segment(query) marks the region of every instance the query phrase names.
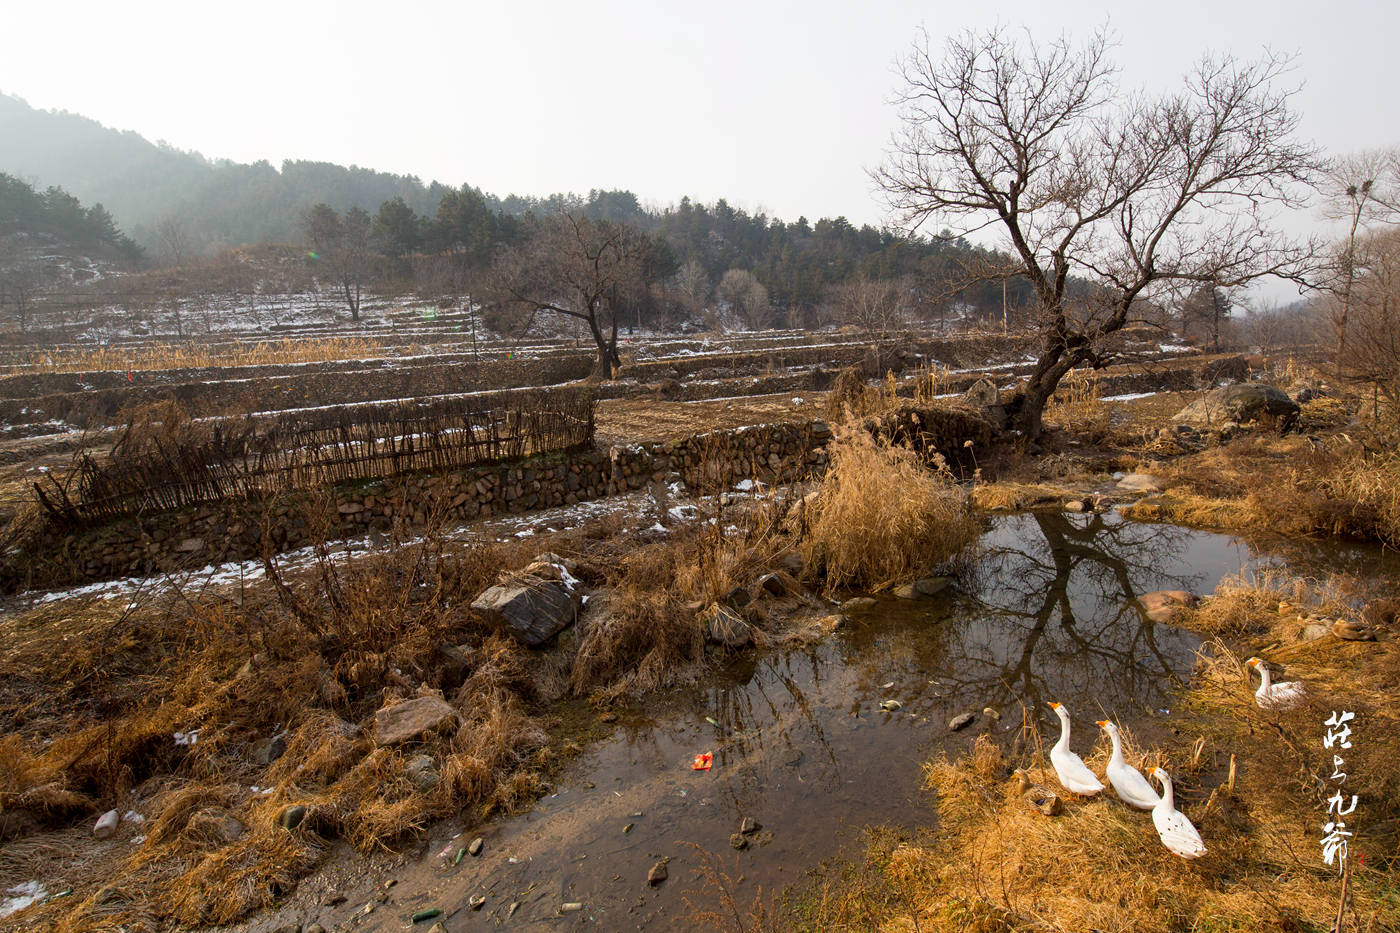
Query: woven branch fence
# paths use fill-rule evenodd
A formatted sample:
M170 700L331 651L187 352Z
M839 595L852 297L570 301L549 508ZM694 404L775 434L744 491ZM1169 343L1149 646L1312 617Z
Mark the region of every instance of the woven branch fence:
M177 424L130 424L106 458L83 453L64 483L53 477L34 485L41 504L58 526L68 528L98 524L132 514L170 510L223 499L264 497L287 491L417 472L439 473L585 446L594 438L595 399L590 391L568 388L340 408Z

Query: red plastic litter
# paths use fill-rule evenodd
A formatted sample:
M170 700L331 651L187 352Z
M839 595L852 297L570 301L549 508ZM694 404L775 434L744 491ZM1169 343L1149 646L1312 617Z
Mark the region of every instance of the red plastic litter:
M692 770L701 771L707 771L711 769L713 761L713 754L708 752L697 755L692 762Z

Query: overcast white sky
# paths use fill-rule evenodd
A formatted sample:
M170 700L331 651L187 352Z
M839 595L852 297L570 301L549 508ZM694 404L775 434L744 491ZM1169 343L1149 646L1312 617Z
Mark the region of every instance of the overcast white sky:
M924 25L935 38L969 26L1003 23L1043 34L1080 34L1107 19L1118 34L1124 83L1168 87L1208 48L1254 57L1265 47L1297 53L1305 133L1335 152L1400 143L1400 97L1393 93L1400 3L1190 0L1151 3L866 0L862 2L608 2L290 2L174 3L5 0L0 48L0 89L42 108L65 109L187 149L242 161L299 158L351 163L508 194L621 187L654 204L721 198L786 219L844 215L856 223L884 221L865 171L878 164L894 123L892 63Z

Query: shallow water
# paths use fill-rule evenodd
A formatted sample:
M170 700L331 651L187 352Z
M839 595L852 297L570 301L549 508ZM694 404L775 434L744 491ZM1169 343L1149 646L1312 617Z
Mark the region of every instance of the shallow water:
M747 653L695 685L643 703L567 768L555 792L522 815L471 831L486 837L485 853L451 868L434 856L447 839L438 836L425 859L399 873L391 902L356 922L355 929L403 929L414 910L441 907L450 931L502 925L515 929L667 929L681 924L692 903L714 906L696 875L701 849L721 856L743 902L791 884L826 857L855 852L864 825L926 825L936 817L931 797L920 789L920 766L941 749L957 754L987 730L1009 747L1021 726L1023 704L1050 742L1058 733L1045 701L1063 701L1075 719L1073 746L1086 755L1099 735L1092 721L1110 715L1148 736L1168 725L1172 680L1187 675L1199 642L1193 634L1146 620L1132 597L1165 587L1210 592L1222 576L1278 560L1234 537L1167 526L1126 523L1111 515L1028 514L999 518L985 537L986 559L967 592L917 603L885 598L836 636L814 647ZM298 920L332 926L372 898L370 881L338 908L305 910ZM728 841L746 815L763 824L747 851L733 852ZM669 856L669 880L654 888L646 883L648 868ZM957 733L947 728L950 717L976 711L976 723ZM709 751L715 756L709 772L691 771L692 756ZM478 913L466 904L477 893L488 898ZM583 903L582 911L559 914L566 902ZM1002 711L998 721L981 713L988 705ZM882 711L882 700L898 700L898 711Z

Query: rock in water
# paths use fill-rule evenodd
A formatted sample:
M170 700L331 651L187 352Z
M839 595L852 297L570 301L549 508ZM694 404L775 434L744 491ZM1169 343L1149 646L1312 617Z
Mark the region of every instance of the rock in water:
M741 851L747 848L749 844L748 838L744 835L740 833L732 833L729 838L729 842L732 848L736 850Z
M440 697L422 696L380 709L375 713L375 736L377 744L384 746L400 744L414 740L430 732L452 729L458 724L458 713Z
M1196 595L1184 590L1162 590L1142 594L1138 600L1149 620L1158 623L1167 623L1178 608L1193 608L1200 602Z
M484 839L480 836L473 839L468 847L468 853L474 857L478 856L482 853L484 846Z
M744 817L741 822L740 833L746 835L751 835L757 832L762 828L760 823L751 817Z
M958 731L972 724L976 718L976 713L969 711L958 716L949 721L948 728L953 731Z

